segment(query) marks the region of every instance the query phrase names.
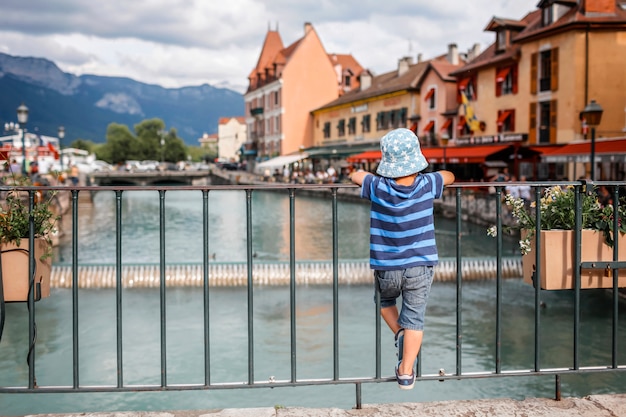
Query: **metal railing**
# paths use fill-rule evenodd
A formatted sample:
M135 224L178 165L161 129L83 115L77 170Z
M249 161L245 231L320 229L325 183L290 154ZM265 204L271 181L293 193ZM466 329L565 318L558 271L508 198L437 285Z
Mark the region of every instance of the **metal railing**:
M33 209L35 191L69 191L71 204L69 214L72 220L72 359L73 367L72 384L67 386L41 386L36 383L36 304L31 290L27 301L29 312L28 386L1 386L0 394L35 393L122 392L233 389L350 384L356 387L355 403L358 409L362 403L362 384L396 382L394 377L384 375L381 368L381 318L377 313L375 327L375 372L367 377L342 377L339 366L339 265L337 207L343 192L356 186L343 184L304 185L300 184L261 184L253 185L150 187L22 187L17 189L30 193L29 206ZM618 362L618 319L619 307L618 268L625 268L625 259L618 259L618 244L615 238L613 261L599 265L584 264L588 268L609 268L613 274L612 301L612 354L610 364L580 367L580 317L581 267L574 267L576 284L572 294L575 303L573 337L571 345L573 361L569 367L548 368L542 367L541 306L542 288L535 284L534 329L534 366L530 369L503 370L502 296L503 199L505 187L519 183L484 183L478 189L475 183L460 183L449 187L447 197L438 209L453 211L457 231L456 248L456 364L455 371L423 374L418 360L417 380L434 381L550 375L555 377L555 397L560 400L560 377L569 374L625 371L626 366ZM204 383L169 383L167 364L166 284L165 237L165 195L168 190L197 190L202 192L203 218L203 273L204 325ZM122 196L124 192L139 190L158 190L160 227L160 325L161 379L158 385L128 385L124 379L123 332L123 317L129 313L122 303L124 292L122 265ZM115 385L85 386L81 384L79 334L78 239L79 193L88 193L105 190L115 192L116 254L116 331L117 361ZM209 193L238 189L246 195L247 264L247 332L248 356L247 380L239 383L220 383L212 381L211 356L209 330L211 321L209 299L211 277L210 273L208 244L209 238ZM260 380L255 377L255 351L253 274L255 262L251 238L252 232L252 196L255 192L268 190L287 193L289 201L290 276L289 287L289 312L290 332L289 343L291 352L290 377L285 380ZM333 373L331 378L306 379L297 377L296 322L296 259L295 255L296 225L295 203L299 192L304 191L324 194L332 210L332 333ZM463 366L463 313L462 296L464 288L462 241L462 225L474 205L466 202L470 194L475 198L484 198L495 211L495 224L499 232L496 237L496 302L494 314L496 318L495 340L493 344L495 359L493 370L466 373ZM540 201L543 189L556 185L574 187L576 195L575 261L580 266L580 248L581 194L589 191L592 184L582 182L538 183L525 183L533 187L535 201ZM616 203L624 193L625 182L602 182L612 193ZM540 240L536 239L536 274L541 271ZM534 210L536 224L541 224L541 210ZM613 231L620 227L618 216L613 216ZM34 255L31 254L29 274L33 276ZM495 186L495 194L489 195L486 191L489 186ZM16 189L9 187L0 187L0 192ZM30 242L32 247L34 237L31 224ZM380 308L380 300L377 296L376 309ZM485 207L478 205L480 211L484 213ZM7 347L0 343L0 352Z

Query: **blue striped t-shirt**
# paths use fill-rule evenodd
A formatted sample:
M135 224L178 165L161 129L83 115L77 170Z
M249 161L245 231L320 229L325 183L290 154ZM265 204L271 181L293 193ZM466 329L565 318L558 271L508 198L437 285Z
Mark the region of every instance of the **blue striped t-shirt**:
M433 199L441 197L443 190L443 177L438 173L418 174L411 186L398 185L393 179L366 174L362 184L361 197L371 200L370 227L370 267L375 270L391 270L404 269L420 265L435 265L439 262L435 238L433 207Z

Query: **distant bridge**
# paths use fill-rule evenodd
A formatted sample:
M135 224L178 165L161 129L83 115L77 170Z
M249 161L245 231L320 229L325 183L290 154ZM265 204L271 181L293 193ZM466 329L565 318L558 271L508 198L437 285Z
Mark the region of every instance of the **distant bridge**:
M139 172L113 171L95 172L88 175L93 185L108 186L125 186L129 185L142 186L171 185L175 184L190 185L201 185L198 183L208 181L211 172L207 170L198 170L196 171L157 171Z

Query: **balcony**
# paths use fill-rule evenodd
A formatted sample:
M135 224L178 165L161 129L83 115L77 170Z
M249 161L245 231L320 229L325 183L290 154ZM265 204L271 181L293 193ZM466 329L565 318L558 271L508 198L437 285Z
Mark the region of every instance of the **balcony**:
M263 107L255 107L257 108L253 108L250 110L250 114L253 116L263 115L264 111Z

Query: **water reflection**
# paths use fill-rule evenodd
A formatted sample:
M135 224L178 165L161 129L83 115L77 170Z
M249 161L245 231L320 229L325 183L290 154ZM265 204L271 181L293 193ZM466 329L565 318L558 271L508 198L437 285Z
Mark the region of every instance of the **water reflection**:
M165 221L166 263L200 263L203 258L203 196L201 191L173 191L165 192ZM122 261L126 263L158 263L160 246L159 195L158 191L123 191L122 196ZM238 190L222 191L209 191L209 206L208 215L209 233L208 252L212 259L222 262L241 262L247 260L246 193ZM281 191L256 191L252 193L252 249L256 259L268 261L288 261L290 251L290 208L287 190ZM110 264L115 262L116 196L112 191L95 193L93 206L79 206L78 241L78 263L97 263ZM297 195L295 201L295 255L297 260L332 260L332 206L331 199ZM341 260L367 259L369 255L369 206L366 202L338 201L338 252ZM495 255L496 241L485 234L485 227L464 223L462 233L462 257L491 256ZM454 257L456 253L456 228L454 220L438 218L436 222L438 248L442 257ZM66 232L57 251L57 261L65 263L71 262L71 222L67 221L64 228ZM504 247L505 255L517 254L516 241L507 238Z

